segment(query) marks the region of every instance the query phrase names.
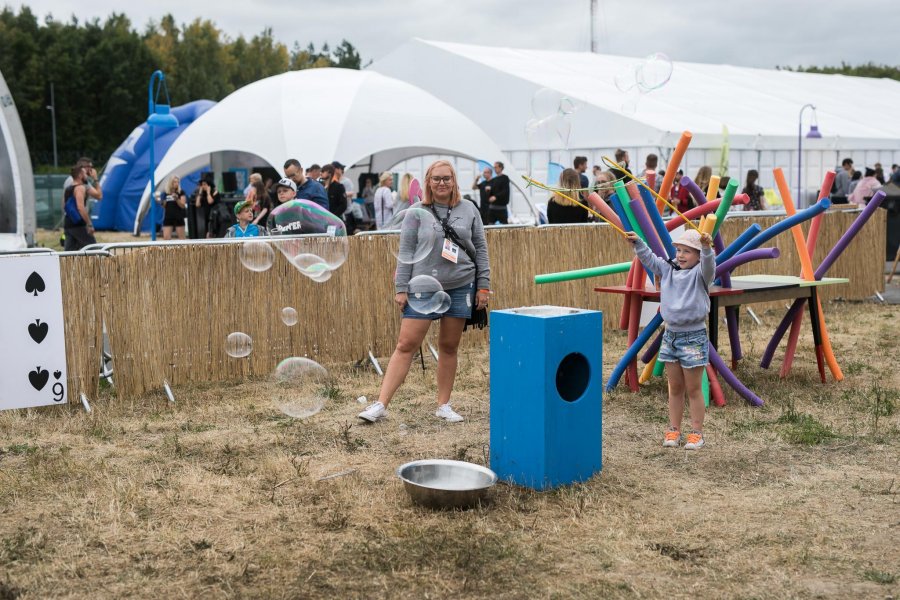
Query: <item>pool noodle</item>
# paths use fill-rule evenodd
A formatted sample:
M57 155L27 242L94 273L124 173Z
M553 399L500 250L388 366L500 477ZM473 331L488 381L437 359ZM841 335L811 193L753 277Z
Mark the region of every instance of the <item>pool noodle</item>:
M627 367L636 356L640 350L663 322L662 317L658 312L626 351L610 375L605 388L606 391L610 391L615 388L621 378Z
M752 406L759 406L763 405L763 401L745 386L725 364L713 346L710 345L709 350L710 362L722 377L735 391L749 402Z
M623 229L621 220L615 210L608 205L596 192L593 192L588 195L588 201L589 205L615 225Z
M675 249L671 238L660 213L656 208L653 198L647 190L640 188L641 197L646 211L661 242L666 251L666 257L673 258L675 254Z
M668 199L668 195L670 191L682 159L692 139L692 135L690 131L684 131L681 135L668 162L665 175L660 186L660 195ZM662 201L657 199L656 204L657 210L661 213L665 205Z
M594 277L626 272L632 267L632 261L619 263L602 266L583 269L560 272L537 275L534 278L534 283L539 284L554 283Z

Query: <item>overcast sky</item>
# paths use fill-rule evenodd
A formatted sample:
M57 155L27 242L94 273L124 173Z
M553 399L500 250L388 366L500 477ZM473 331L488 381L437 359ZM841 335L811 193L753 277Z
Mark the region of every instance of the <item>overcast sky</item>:
M475 44L562 50L590 50L589 0L337 0L250 0L242 2L215 0L160 0L133 4L110 0L81 0L77 3L55 0L33 0L24 3L1 0L16 9L25 3L41 18L51 13L58 20L69 20L76 6L79 19L108 16L113 11L125 11L140 31L150 21L170 12L180 24L199 17L212 20L231 37L250 37L271 26L275 37L291 48L294 41L335 44L346 38L359 50L365 62L383 56L411 37ZM855 0L851 3L802 0L644 0L620 1L598 0L597 28L600 52L638 57L662 51L675 60L763 67L873 62L900 65L900 38L897 27L897 13L883 0Z

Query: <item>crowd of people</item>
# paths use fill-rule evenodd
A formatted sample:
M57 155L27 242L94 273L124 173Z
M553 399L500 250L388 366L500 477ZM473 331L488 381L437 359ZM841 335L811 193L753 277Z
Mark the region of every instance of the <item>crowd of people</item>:
M850 158L844 158L840 167L836 168L836 174L831 193L831 199L834 204L851 204L864 205L884 186L889 183L900 186L900 165L892 164L890 177L886 177L881 163L876 162L873 167L866 167L864 171L854 170L854 161Z

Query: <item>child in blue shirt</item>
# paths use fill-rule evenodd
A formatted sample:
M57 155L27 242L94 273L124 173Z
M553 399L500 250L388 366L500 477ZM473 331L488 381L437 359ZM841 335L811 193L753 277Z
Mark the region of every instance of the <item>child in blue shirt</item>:
M227 229L225 238L232 238L255 237L268 234L264 228L252 222L253 218L253 202L241 201L235 205L234 212L238 222Z
M669 426L664 437L663 447L677 447L681 440L681 423L683 416L685 391L688 395L692 429L687 438L685 449L697 450L704 445L702 430L705 410L701 387L702 373L709 361L708 340L706 325L710 307L708 288L713 283L715 268L715 255L711 247L712 239L708 233L701 234L693 229L688 229L675 243L676 255L671 262L655 255L645 243L632 231L627 234L628 241L633 244L636 255L647 270L654 274L660 285L660 312L666 324L658 359L665 363L668 385Z

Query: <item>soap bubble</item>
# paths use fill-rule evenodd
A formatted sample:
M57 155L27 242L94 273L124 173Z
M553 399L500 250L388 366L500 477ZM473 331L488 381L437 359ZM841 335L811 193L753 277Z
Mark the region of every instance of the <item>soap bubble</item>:
M427 275L418 275L410 280L408 286L408 302L411 308L421 314L428 314L435 313L442 314L450 308L451 299L436 279Z
M286 326L293 326L297 324L298 320L298 314L296 310L292 307L286 307L282 309L281 316L282 320Z
M291 264L296 268L304 275L313 279L325 272L329 272L330 268L326 261L321 257L314 254L306 253L302 253L294 256L290 259Z
M430 254L435 245L438 235L439 226L434 216L429 210L417 207L412 207L404 211L403 221L390 230L399 232L399 235L390 235L390 247L392 254L396 257L398 262L405 264L413 264L422 260Z
M300 357L291 357L282 361L276 368L266 387L266 392L271 396L273 404L283 413L293 418L306 419L318 413L325 405L333 388L333 384L327 370L315 361Z
M642 92L649 92L662 87L670 80L673 69L673 65L671 59L666 55L662 53L655 53L646 57L639 65L635 71L635 78L637 85Z
M273 243L293 265L309 276L295 261L295 257L304 254L314 255L331 270L337 269L346 261L349 250L346 226L342 220L314 202L303 200L291 200L274 209L268 222ZM303 238L279 239L279 236L295 236L303 234Z
M554 116L559 113L560 103L563 97L558 91L547 88L540 88L534 94L531 101L531 107L534 117L538 119L542 119Z
M534 93L531 103L532 114L538 120L554 117L560 115L570 115L577 111L578 105L576 101L571 98L564 95L557 90L546 88L540 88Z
M230 356L236 358L242 358L251 354L252 350L252 340L250 336L242 332L233 332L228 335L226 339L226 353Z
M242 242L239 254L239 258L244 267L255 272L262 272L268 270L272 266L275 257L274 252L268 242L257 240Z

